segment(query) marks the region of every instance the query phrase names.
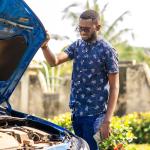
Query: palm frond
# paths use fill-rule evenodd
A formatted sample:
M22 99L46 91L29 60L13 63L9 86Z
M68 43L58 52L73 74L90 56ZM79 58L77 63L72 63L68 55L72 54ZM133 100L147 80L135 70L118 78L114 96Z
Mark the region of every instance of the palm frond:
M68 14L68 18L72 18L72 26L75 26L76 25L78 21L77 22L79 15L78 13L71 12Z
M51 34L51 39L60 40L68 40L70 38L67 36L61 36L57 34Z
M93 3L93 9L98 12L100 11L100 7L97 0L94 0Z
M120 15L112 24L107 31L106 30L105 36L109 36L112 30L114 30L114 26L115 28L117 24L121 21L123 21L125 15L129 14L129 11L126 11Z
M78 7L80 4L78 3L74 3L70 5L65 8L62 12L64 15L63 14L62 19L68 18L68 16L70 13L70 9Z
M71 4L65 8L62 12L65 13L67 13L69 10L70 9L74 7L76 7L80 5L78 3L74 3L72 4Z
M135 37L135 34L133 33L131 33L132 38L134 41Z
M108 8L108 3L106 3L100 13L102 14L100 15L104 15L104 11L105 13L107 6Z
M123 41L114 43L113 44L113 45L115 48L121 46L119 45L123 45L125 48L128 44L127 45L128 41L126 40Z
M114 42L113 41L118 39L121 35L127 32L131 31L132 30L128 28L126 28L119 31L119 32L112 36L108 39L110 42Z
M86 6L85 7L86 9L90 9L90 7L89 0L86 1Z

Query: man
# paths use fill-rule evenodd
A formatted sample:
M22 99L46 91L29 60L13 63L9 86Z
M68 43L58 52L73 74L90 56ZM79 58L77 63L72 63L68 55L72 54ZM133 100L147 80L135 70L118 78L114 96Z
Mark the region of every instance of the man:
M73 67L71 88L70 103L70 107L72 111L72 122L75 134L81 137L86 140L90 147L90 150L98 150L97 144L93 137L99 129L104 139L109 137L110 131L110 124L115 108L119 90L119 76L118 61L116 51L102 38L98 38L98 33L100 30L100 22L98 13L93 10L88 10L83 12L80 16L79 21L79 25L77 29L80 33L81 38L73 43L67 48L62 52L57 55L53 55L49 48L47 44L48 40L43 44L42 48L44 55L48 62L52 66L56 66L60 64L70 60L74 60Z

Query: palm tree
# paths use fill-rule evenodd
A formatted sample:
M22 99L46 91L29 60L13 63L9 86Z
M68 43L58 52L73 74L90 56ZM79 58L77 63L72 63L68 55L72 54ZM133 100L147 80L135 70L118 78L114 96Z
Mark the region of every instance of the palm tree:
M79 15L80 13L77 11L71 11L80 6L82 10L89 9L93 9L101 14L101 18L102 27L103 27L101 31L103 35L108 41L112 43L114 47L116 47L121 44L123 43L124 45L128 42L126 41L121 39L121 36L125 33L127 33L132 30L131 29L125 28L118 31L116 31L116 27L117 27L119 23L123 21L125 16L129 14L129 11L126 11L124 12L118 17L109 25L106 23L104 16L104 14L108 5L109 4L105 4L103 8L101 9L100 10L100 5L98 0L92 0L92 4L93 3L91 6L89 0L87 0L85 5L84 5L82 9L82 4L76 3L74 3L66 7L63 11L63 15L62 19L69 18L67 19L72 19L72 26L75 26L78 21Z
M81 5L83 4L78 3L74 3L68 6L63 10L63 14L62 19L67 19L65 18L71 19L72 23L72 25L74 28L77 24L80 13L79 8L81 8L81 10L89 9L93 9L100 13L102 25L103 27L101 31L103 35L107 40L113 44L113 46L117 48L118 46L120 49L120 45L123 45L123 48L128 47L125 45L127 45L126 41L121 40L121 38L122 34L130 31L130 29L126 28L119 31L116 31L116 28L118 24L124 20L124 18L129 12L127 11L123 13L117 18L116 18L109 26L105 20L104 15L104 14L107 8L108 4L105 4L103 8L101 10L100 8L99 1L97 0L92 0L92 6L90 5L89 0L87 0L84 6ZM56 86L58 83L58 79L56 82L56 78L58 78L59 80L61 73L63 76L65 72L66 75L66 73L71 74L71 68L72 64L71 62L67 62L65 65L64 63L62 67L61 65L61 71L59 66L55 68L49 68L47 64L43 65L43 69L45 70L45 77L49 87L50 90L53 94L56 90ZM69 37L65 36L61 36L53 34L52 36L51 34L51 38L57 40L65 40L65 39L69 40ZM46 70L48 70L49 74L50 74L48 78L48 75L46 74ZM67 69L67 73L66 71Z

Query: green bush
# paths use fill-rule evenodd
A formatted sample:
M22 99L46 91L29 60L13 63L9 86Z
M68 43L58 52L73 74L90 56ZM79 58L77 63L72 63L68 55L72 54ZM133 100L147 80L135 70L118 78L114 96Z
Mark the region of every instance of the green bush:
M108 139L105 140L100 143L100 145L99 145L102 150L124 150L126 148L127 144L131 143L132 141L135 137L132 132L132 128L129 125L128 121L125 120L116 116L117 117L113 117L111 124L112 133L111 134Z
M131 144L127 146L126 150L150 150L150 145L148 144Z
M132 128L132 132L137 138L133 140L133 143L141 144L141 143L145 144L143 143L150 143L150 113L146 112L148 113L135 113L124 116L123 119L129 122L129 126Z
M127 143L131 142L134 137L131 131L131 129L128 124L129 123L125 122L118 117L114 117L112 121L111 127L112 129L112 133L110 137L106 140L104 140L104 141L100 143L100 148L104 150L110 150L108 149L113 150L119 150L119 147L123 149L127 144ZM71 123L71 114L69 113L65 113L67 114L63 114L55 117L51 121L73 132L73 129Z
M67 113L56 116L52 119L48 120L54 123L67 129L71 131L72 133L73 131L71 119L71 115L68 111Z
M126 148L129 143L150 143L150 113L134 113L121 117L116 117L118 116L113 117L111 124L112 132L109 138L105 140L102 141L99 145L102 150L121 150L128 149ZM71 123L71 114L69 113L64 113L66 114L62 114L53 118L53 120L49 120L73 132L73 129ZM132 150L134 150L133 146L129 148Z

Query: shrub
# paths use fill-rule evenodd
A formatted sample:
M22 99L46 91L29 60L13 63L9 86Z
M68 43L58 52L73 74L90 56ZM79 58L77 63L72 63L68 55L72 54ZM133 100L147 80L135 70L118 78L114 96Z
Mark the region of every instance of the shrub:
M99 145L102 150L125 150L125 148L127 145L129 143L135 138L133 134L132 133L132 129L129 125L127 121L121 118L117 117L113 117L111 124L112 133L111 134L108 139L105 140L100 143L100 145Z
M150 143L150 113L146 112L148 113L135 113L124 116L123 119L129 122L129 126L132 128L132 132L137 138L133 140L133 143L141 144L141 143L145 144L143 143Z
M131 144L127 146L126 150L150 150L150 145L148 144Z
M102 141L99 145L102 150L125 150L127 145L128 144L132 142L133 143L150 143L150 113L135 113L120 117L116 117L118 116L113 117L111 124L112 132L109 138L105 140ZM53 121L52 119L51 121L73 132L73 129L71 123L71 115L70 113L67 113L54 117ZM134 150L133 148L132 150Z
M104 142L101 142L99 146L100 146L101 149L106 150L106 149L109 150L109 149L112 150L123 150L123 146L124 148L131 140L132 142L133 137L134 137L131 131L131 129L128 124L128 123L122 120L118 117L114 117L112 121L111 127L113 130L112 134L111 135L108 139L103 141ZM54 117L53 121L52 119L51 121L63 127L69 129L67 130L73 131L73 129L71 123L71 114L69 113L65 113L67 114L64 114Z
M65 128L71 131L72 133L73 131L71 120L71 115L68 111L67 113L56 116L51 120L49 120L56 124Z

